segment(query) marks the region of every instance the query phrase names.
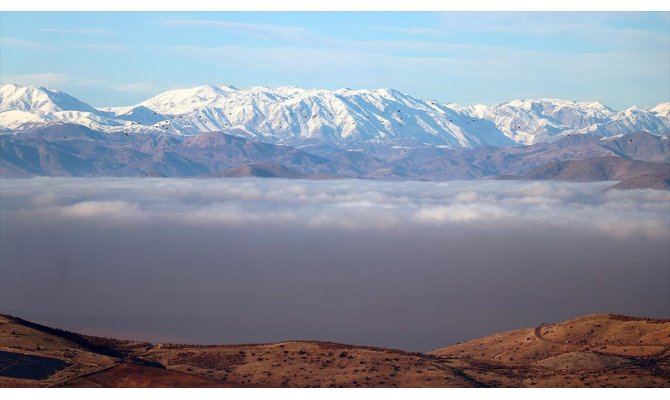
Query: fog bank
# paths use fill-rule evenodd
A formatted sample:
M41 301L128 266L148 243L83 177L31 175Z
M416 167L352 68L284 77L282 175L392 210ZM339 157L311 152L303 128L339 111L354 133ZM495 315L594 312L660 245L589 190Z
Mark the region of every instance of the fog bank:
M424 351L487 334L599 311L670 318L670 193L658 191L602 191L612 183L588 184L502 181L432 182L312 181L245 179L180 180L172 179L92 179L40 178L0 181L0 310L72 330L140 339L208 343L277 341L287 339L316 339L385 346Z

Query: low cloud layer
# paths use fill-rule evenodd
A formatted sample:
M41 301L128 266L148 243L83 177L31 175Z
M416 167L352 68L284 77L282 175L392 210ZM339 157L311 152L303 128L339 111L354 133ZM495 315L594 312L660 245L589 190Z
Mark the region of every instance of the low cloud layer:
M41 218L74 219L87 219L99 224L117 224L134 225L148 223L165 222L195 226L278 226L354 230L372 230L424 226L436 227L465 225L483 228L490 226L529 225L547 228L568 228L591 231L621 239L629 237L670 238L670 193L662 191L605 191L610 183L589 184L548 182L511 182L507 181L430 183L424 182L312 181L240 179L224 180L132 179L37 179L28 180L5 180L2 186L2 212Z
M670 193L659 191L604 191L611 183L584 184L504 181L444 182L309 181L264 179L95 179L39 178L0 181L0 311L87 333L151 340L205 343L262 342L290 339L315 339L384 346L424 351L491 333L565 319L584 314L606 312L669 318L670 286Z

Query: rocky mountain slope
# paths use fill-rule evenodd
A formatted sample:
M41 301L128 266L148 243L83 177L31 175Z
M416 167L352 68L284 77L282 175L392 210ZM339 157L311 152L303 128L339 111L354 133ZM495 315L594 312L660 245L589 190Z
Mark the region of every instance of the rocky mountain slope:
M550 143L540 143L528 146L500 147L487 146L451 149L433 145L419 145L402 147L386 144L373 144L359 150L320 143L294 147L221 132L211 132L188 136L165 133L145 135L129 134L112 135L78 125L54 124L13 135L0 135L0 175L6 177L51 176L158 176L181 177L254 176L327 178L411 179L432 180L477 179L506 175L520 178L535 168L546 168L570 160L583 160L604 157L615 157L622 160L623 166L636 164L633 160L657 163L670 163L670 142L666 136L637 133L606 139L584 135L564 138ZM597 179L614 180L632 176L600 174ZM535 179L552 179L561 177L537 173ZM641 169L640 174L651 172Z
M606 157L598 157L581 160L562 161L552 162L534 169L523 175L523 179L536 180L563 180L583 182L606 181L620 181L643 175L670 175L670 164L653 163L644 161L625 159L613 156Z

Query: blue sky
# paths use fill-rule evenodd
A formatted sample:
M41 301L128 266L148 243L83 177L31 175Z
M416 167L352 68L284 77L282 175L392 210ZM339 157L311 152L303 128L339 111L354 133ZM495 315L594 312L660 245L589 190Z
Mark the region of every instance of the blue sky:
M617 110L635 105L648 106L670 100L670 13L515 13L475 12L469 13L373 12L326 13L296 12L201 13L197 12L31 13L4 13L0 13L0 80L4 83L35 84L63 90L95 106L131 105L169 88L226 83L239 87L292 85L308 88L367 88L392 87L419 97L466 104L487 104L519 98L552 97L579 100L599 100Z

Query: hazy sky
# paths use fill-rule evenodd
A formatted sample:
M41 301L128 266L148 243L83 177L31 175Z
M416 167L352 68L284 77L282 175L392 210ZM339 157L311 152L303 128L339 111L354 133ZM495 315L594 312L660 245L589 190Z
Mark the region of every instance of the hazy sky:
M293 85L331 89L392 87L416 96L466 104L498 102L518 98L551 97L579 100L598 100L618 110L634 105L647 106L670 100L670 13L500 13L488 12L466 13L362 13L253 12L181 13L70 13L5 13L0 13L0 80L4 83L36 84L63 90L95 106L130 105L169 88L224 83L240 87Z
M40 178L24 180L2 180L0 195L0 311L60 327L102 335L161 341L212 343L264 342L291 339L317 339L424 351L505 330L535 326L591 313L611 313L668 318L670 300L670 191L603 191L611 182L584 184L549 182L477 181L445 182L304 181L249 179L194 179Z

